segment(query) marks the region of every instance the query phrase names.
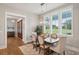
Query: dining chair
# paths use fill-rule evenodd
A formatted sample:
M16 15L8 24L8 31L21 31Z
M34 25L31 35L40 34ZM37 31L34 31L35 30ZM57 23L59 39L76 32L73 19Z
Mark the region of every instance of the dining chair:
M51 50L59 54L65 54L65 47L66 37L60 37L58 42L57 42L55 46L50 46L50 50Z
M39 45L40 43L39 48L39 55L42 50L45 56L46 53L47 54L48 54L49 48L49 46L44 43L44 36L43 35L39 35L38 37Z
M37 46L38 48L39 44L36 40L37 40L37 35L36 34L32 34L31 36L32 40L33 50L35 47L37 52Z
M57 34L51 34L51 38L56 39L57 39L58 35L57 37Z

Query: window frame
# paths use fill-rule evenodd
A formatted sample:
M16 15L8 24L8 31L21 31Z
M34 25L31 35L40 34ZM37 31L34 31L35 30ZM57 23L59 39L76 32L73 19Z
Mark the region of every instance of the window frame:
M49 21L50 19L50 17L48 16L45 16L44 19L43 23L44 21L44 25L43 29L44 29L43 31L45 34L46 28L45 24L46 25L45 21L46 17L48 17ZM50 20L49 23L48 22L49 27L52 28L50 26ZM51 29L50 30L51 33Z
M61 23L62 21L62 13L65 11L71 11L72 14L71 19L71 35L63 35L61 30L61 35L66 36L73 36L73 9L71 8L66 9L64 11L64 8L61 12ZM62 24L61 27L62 29ZM66 29L67 29L67 28L66 27Z
M59 14L57 13L55 13L51 16L51 35L53 30L52 26L53 18L52 18L55 14L56 15L58 16L58 32L59 34Z
M73 36L73 8L71 7L67 7L69 8L65 8L60 10L56 12L57 11L51 13L53 14L49 15L48 13L48 16L44 16L44 23L45 21L45 17L49 17L50 23L50 34L52 34L52 23L51 25L53 15L58 15L58 35L65 36ZM62 12L64 11L68 11L66 10L70 10L72 14L71 21L71 35L63 35L62 32L62 24L61 26L62 18ZM45 31L45 24L44 26L44 33Z

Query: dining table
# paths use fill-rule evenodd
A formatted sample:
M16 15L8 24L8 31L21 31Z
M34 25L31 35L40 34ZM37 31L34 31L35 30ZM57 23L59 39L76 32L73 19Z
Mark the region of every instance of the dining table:
M59 54L65 54L65 48L64 50L65 46L65 43L64 43L66 39L65 37L56 38L56 39L49 37L48 37L43 40L47 43L45 44L50 46L49 47L50 50L55 52ZM49 54L51 53L50 51Z
M51 44L55 43L59 41L59 38L53 39L55 38L48 37L44 39L44 41Z
M49 37L48 37L44 39L46 45L48 45L50 50L49 49L49 54L53 53L52 52L52 51L56 51L54 52L58 51L59 47L58 49L54 49L52 50L51 48L55 47L59 44L56 44L59 42L59 38L53 39L55 38Z

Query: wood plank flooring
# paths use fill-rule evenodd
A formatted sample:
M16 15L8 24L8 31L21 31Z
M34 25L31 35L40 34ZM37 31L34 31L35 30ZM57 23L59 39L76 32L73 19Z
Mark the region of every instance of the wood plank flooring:
M21 39L20 39L13 37L9 37L7 41L7 48L4 49L0 49L0 55L23 55L23 54L19 48L17 47L24 45L24 44Z

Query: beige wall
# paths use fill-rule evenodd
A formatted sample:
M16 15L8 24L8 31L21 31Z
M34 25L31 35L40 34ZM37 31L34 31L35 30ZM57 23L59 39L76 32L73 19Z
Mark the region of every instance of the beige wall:
M73 41L72 45L78 48L79 48L79 4L73 4L73 40L71 41Z
M39 25L39 20L37 15L35 14L30 13L21 11L14 9L4 6L1 6L0 4L0 48L6 47L7 45L6 46L7 41L5 39L5 35L4 37L5 31L5 12L10 12L24 15L25 17L26 15L25 25L26 25L25 29L26 27L26 31L25 35L26 33L26 38L24 42L26 43L31 40L28 38L30 37L32 29L29 29L33 26L31 25L36 26L38 23Z
M78 8L79 4L73 4L73 37L67 39L67 45L71 45L69 46L76 48L74 49L79 49L79 6ZM72 50L72 49L71 48L71 50ZM79 52L79 51L78 50L78 52Z
M4 28L5 23L4 25L5 20L4 22L5 16L5 12L3 11L5 11L3 7L0 6L0 47L4 48L5 46L5 39L4 34L4 30L5 26Z

